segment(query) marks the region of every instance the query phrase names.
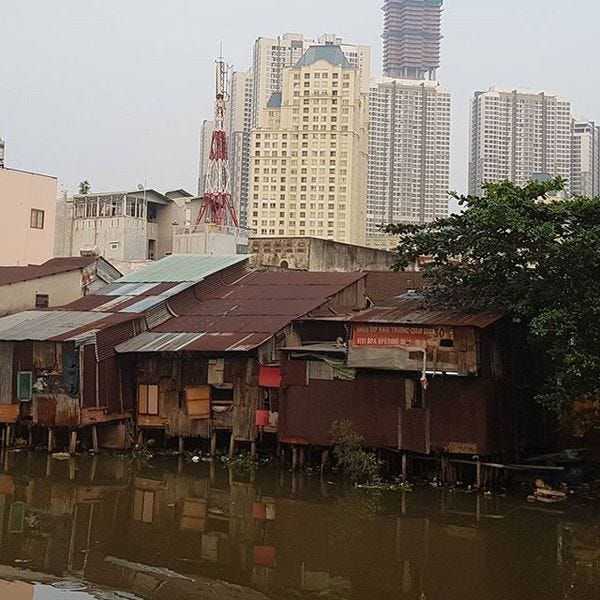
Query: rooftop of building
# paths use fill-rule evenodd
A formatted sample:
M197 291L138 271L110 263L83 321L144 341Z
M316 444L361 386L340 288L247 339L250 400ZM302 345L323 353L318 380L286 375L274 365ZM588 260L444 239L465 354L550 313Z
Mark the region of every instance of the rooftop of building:
M239 279L228 283L199 285L169 301L169 310L177 315L139 336L116 346L117 353L178 351L235 352L252 350L264 343L296 319L326 304L328 300L344 289L365 277L364 273L326 273L250 271Z
M329 45L314 45L309 47L299 61L295 64L293 68L298 69L309 66L320 61L325 61L335 66L339 66L345 69L354 69L339 45L327 44Z
M282 92L274 92L269 99L267 103L267 108L280 108L282 105Z
M152 188L114 191L91 191L87 194L74 194L72 198L75 200L82 200L88 198L93 198L107 196L126 196L141 199L145 199L150 202L166 205L171 202L171 197L168 196L159 191Z
M197 282L217 272L234 265L248 260L250 255L184 255L174 254L165 257L149 266L134 272L118 280L118 283L140 283Z
M98 257L75 257L53 258L40 265L16 266L0 266L0 286L17 283L68 272L75 270L81 270L98 260Z
M59 179L55 176L49 175L31 171L5 167L0 168L0 173L6 172L10 172L18 174L30 175L47 178L56 180Z

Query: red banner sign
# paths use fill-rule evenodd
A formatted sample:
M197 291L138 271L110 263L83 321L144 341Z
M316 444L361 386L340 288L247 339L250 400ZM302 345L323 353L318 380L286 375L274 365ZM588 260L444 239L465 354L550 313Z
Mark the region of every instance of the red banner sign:
M453 340L453 328L443 327L407 326L389 325L356 325L353 329L352 343L354 347L359 348L408 347L426 347L430 341L438 342L442 339Z

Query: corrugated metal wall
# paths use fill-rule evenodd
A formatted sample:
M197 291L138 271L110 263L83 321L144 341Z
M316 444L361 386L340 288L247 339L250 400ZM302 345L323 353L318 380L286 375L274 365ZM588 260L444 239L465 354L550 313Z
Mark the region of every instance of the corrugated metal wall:
M13 342L0 342L0 405L13 404Z

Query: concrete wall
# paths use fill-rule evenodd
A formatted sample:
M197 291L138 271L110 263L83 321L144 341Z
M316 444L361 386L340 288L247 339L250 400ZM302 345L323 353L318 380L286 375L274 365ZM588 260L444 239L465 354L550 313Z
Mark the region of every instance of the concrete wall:
M61 273L28 281L21 282L0 286L0 317L5 315L35 308L35 294L49 294L49 306L54 307L69 303L82 296L81 270L74 270L65 273Z
M361 270L382 271L388 271L394 262L394 255L389 252L355 245L345 244L317 238L297 237L285 237L281 238L251 238L249 252L253 255L250 260L250 265L258 267L286 268L295 270L344 272Z
M53 257L56 201L57 193L57 178L9 169L0 169L0 208L2 217L0 221L0 265L6 266L15 265L40 264ZM44 211L44 220L43 229L30 228L31 209L38 209Z

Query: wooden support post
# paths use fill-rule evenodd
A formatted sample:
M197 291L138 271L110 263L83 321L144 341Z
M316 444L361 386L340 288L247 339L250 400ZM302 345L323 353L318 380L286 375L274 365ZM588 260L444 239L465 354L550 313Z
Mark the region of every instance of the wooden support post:
M321 457L321 474L322 474L328 469L329 457L329 451L326 447L322 452Z
M7 424L7 429L6 442L9 447L13 445L14 441L14 426L12 423L8 423L10 424Z
M30 425L28 429L28 447L31 449L33 446L33 426Z
M216 454L217 448L217 431L213 430L211 434L210 451L210 456L214 458Z
M6 444L6 432L7 426L3 424L1 428L0 439L0 446L1 448L5 448Z
M236 449L236 442L234 437L233 430L231 433L229 447L229 457L232 458L234 457Z
M76 429L75 429L71 431L70 435L69 452L72 456L75 455L77 448L77 436L78 434Z
M252 440L250 446L250 454L252 458L255 458L257 454L257 444L255 440Z
M402 454L402 478L403 482L407 482L408 480L408 457L406 452Z
M92 451L97 452L99 448L97 427L96 425L92 425L92 431L91 429L92 439Z
M482 487L482 468L481 461L479 456L477 456L476 469L476 487L479 489L483 488Z
M52 428L48 428L48 450L49 452L53 452L54 448L54 429Z
M184 438L181 436L179 436L178 441L178 450L180 455L182 455L184 452Z
M89 480L91 484L93 484L95 479L96 472L99 458L97 457L99 456L93 456L91 465L90 469Z
M138 433L137 440L137 445L141 447L144 443L143 431L141 428Z
M47 458L46 467L46 477L50 477L52 472L52 464L53 460L49 454L48 454Z
M302 445L299 449L299 466L301 469L304 468L306 460L306 447Z
M215 465L215 461L211 461L209 465L209 478L211 486L212 487L214 487L215 481L216 469Z
M292 468L294 471L297 470L298 466L299 456L298 448L294 443L292 446Z

